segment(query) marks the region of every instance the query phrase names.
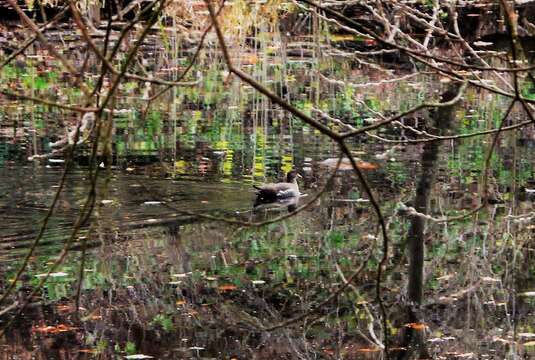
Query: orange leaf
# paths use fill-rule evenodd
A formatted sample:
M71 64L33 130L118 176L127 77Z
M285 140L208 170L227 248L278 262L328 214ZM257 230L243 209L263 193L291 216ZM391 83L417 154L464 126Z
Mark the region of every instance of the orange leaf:
M81 349L79 350L78 351L78 352L83 353L95 353L97 352L96 349Z
M237 289L237 286L230 284L226 284L218 287L218 288L221 292L232 291Z
M245 65L255 65L258 61L258 57L254 54L247 54L243 56L242 57L242 64Z
M55 334L58 333L72 331L77 329L77 328L62 324L60 324L56 326L48 326L36 327L32 328L32 332L43 333Z
M376 347L377 348L364 348L356 349L357 352L375 352L380 351L380 348Z
M406 327L411 328L415 330L423 330L427 328L427 325L426 325L422 323L409 323L404 325Z
M359 169L366 170L374 170L380 167L379 166L379 165L372 163L364 161L359 161L357 162L357 166Z

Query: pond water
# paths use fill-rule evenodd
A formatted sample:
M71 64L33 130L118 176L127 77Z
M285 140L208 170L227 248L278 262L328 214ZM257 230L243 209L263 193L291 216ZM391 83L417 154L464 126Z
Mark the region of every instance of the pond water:
M123 90L114 119L111 164L103 158L97 188L97 201L93 215L68 242L90 187L88 164L89 145L82 145L46 228L10 301L22 302L36 290L20 317L16 306L0 318L5 333L0 342L1 359L62 359L119 358L140 354L162 359L181 358L304 358L382 359L384 317L376 296L376 270L382 255L382 241L370 202L346 160L329 182L338 154L337 145L279 109L236 79L226 79L222 65L208 70L198 87L177 90L145 111L136 98L144 89L133 84ZM385 215L391 244L381 289L391 353L402 359L412 357L497 359L534 356L534 217L514 217L534 212L535 165L533 128L504 132L495 148L489 180L490 204L474 215L454 222L426 222L424 300L416 323L406 319L406 286L409 276L406 249L410 222L401 204L412 206L419 181L429 175L437 179L430 183L430 215L435 218L458 215L480 205L485 156L492 138L478 137L445 141L433 150L421 144L394 144L363 136L350 140L350 146ZM33 243L59 186L64 164L61 154L40 162L28 162L28 156L50 152L50 143L62 136L61 123L73 123L73 118L61 111L19 102L4 102L0 111L1 130L0 151L0 286L6 290ZM425 74L368 72L348 63L332 64L331 76L346 75L346 81L373 85L341 88L302 69L315 69L316 63L296 56L286 63L288 87L277 89L300 108L312 113L316 107L358 126L366 124L376 111L395 114L447 90L449 83ZM286 206L253 209L254 193L252 185L281 179L293 167L303 175L299 205L311 204L293 217L260 226L246 226L288 214ZM466 134L497 126L507 104L506 99L470 90L455 111L455 122L448 131ZM254 71L263 81L281 76L275 60L258 64ZM388 139L413 139L414 134L398 125L373 133ZM441 126L422 125L435 115L421 112L402 122L430 132ZM435 151L436 165L423 172L424 154ZM334 299L323 303L359 268L349 286ZM81 266L83 277L79 314L74 305ZM282 328L268 329L317 307L322 307ZM514 108L510 120L517 122L526 120L520 109ZM36 76L29 67L10 70L21 76ZM53 265L64 247L70 249L58 267ZM48 270L52 272L41 290L36 287ZM407 76L395 82L380 81ZM13 79L7 72L2 81Z

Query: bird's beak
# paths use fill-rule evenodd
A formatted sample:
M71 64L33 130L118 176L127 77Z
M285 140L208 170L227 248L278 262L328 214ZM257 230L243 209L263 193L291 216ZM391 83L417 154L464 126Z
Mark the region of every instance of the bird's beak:
M302 175L298 173L297 176L297 178L303 178L303 176Z

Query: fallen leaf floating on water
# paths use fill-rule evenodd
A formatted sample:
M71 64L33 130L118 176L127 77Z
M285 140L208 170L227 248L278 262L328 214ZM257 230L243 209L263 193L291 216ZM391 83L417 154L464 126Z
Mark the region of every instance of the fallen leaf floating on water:
M125 356L125 359L151 359L155 357L153 357L148 355L140 354L133 354L135 355L131 355Z
M360 352L377 352L381 350L381 349L377 347L375 348L360 348L355 350L355 351Z
M352 41L356 39L355 35L351 34L334 34L329 36L331 40L332 41L336 42L343 41Z
M243 65L253 65L257 63L258 61L258 57L254 54L246 54L244 55L243 55L241 60Z
M422 323L407 323L409 324L405 324L404 327L411 328L417 330L423 330L427 328L427 325L426 325Z
M237 286L230 284L226 284L218 287L218 288L221 292L232 291L237 289Z
M357 166L359 169L366 170L374 170L379 168L379 165L372 163L364 161L359 161L357 162Z
M81 353L88 353L92 354L97 352L97 350L95 349L79 349L78 352Z
M56 326L46 326L36 327L32 328L32 332L50 334L54 334L71 331L78 329L78 328L63 324L60 324Z

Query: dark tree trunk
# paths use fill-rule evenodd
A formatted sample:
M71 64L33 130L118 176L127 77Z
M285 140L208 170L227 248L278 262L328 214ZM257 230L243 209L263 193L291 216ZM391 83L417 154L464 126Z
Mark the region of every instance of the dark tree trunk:
M398 354L397 359L409 359L412 353L418 353L419 358L430 358L425 343L423 327L417 325L423 322L419 309L423 301L425 237L425 230L426 220L420 216L412 216L408 236L409 273L408 286L408 297L409 303L407 307L406 321L409 325L403 328L400 335L402 348L406 349ZM440 148L440 144L437 140L424 145L422 156L422 163L420 179L417 185L413 207L420 213L428 214L431 190L435 182ZM445 134L455 120L455 105L437 108L432 115L438 136ZM442 103L452 100L458 92L459 86L452 86L449 90L442 94Z
M423 299L424 245L425 226L426 222L424 218L419 216L414 216L411 220L411 224L408 233L409 269L408 295L409 301L415 304L420 305ZM437 141L425 143L423 150L421 174L416 190L416 194L414 202L414 208L420 213L427 214L429 210L429 201L431 190L435 182L436 176L436 172L438 165L437 160L441 144ZM444 134L449 128L453 122L455 117L455 105L437 108L434 114L433 119L439 135ZM442 102L446 102L452 100L458 92L458 86L454 86L442 94Z

